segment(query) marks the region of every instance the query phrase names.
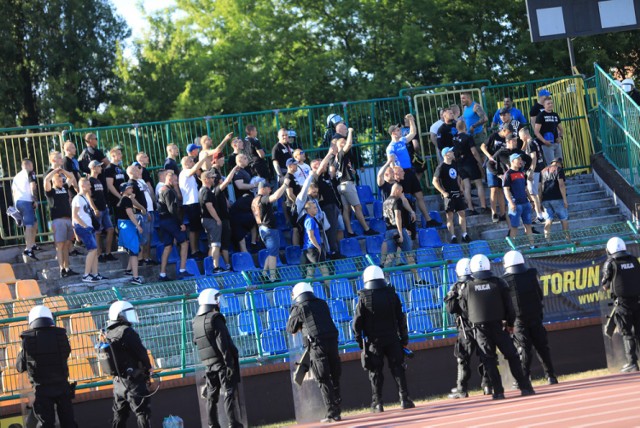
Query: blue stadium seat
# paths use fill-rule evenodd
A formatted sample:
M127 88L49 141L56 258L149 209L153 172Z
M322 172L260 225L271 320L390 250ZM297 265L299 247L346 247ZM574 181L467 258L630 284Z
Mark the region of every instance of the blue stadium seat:
M409 302L411 310L427 310L436 308L438 306L435 301L433 293L435 291L430 287L422 287L410 290L409 295Z
M365 236L366 250L367 254L373 259L375 263L380 263L381 250L381 246L384 241L384 235L375 235L371 236Z
M338 340L340 345L343 345L349 343L354 342L353 333L351 327L351 325L348 321L343 323L338 323L337 327L339 334Z
M224 294L221 300L221 312L227 316L239 314L243 311L240 301L237 295L231 294Z
M354 233L358 236L363 236L364 234L364 229L358 220L351 220L351 226Z
M327 301L327 297L325 289L323 284L316 282L315 281L312 285L314 294L316 297Z
M285 257L287 265L300 265L301 261L302 251L300 246L291 245L286 247L285 252Z
M433 331L433 327L432 322L427 312L419 310L411 311L412 312L407 313L407 320L409 333L420 334L424 334Z
M353 260L347 259L341 259L334 262L335 270L335 274L344 274L348 273L357 272L358 270ZM342 241L343 243L346 239Z
M383 235L385 234L387 229L386 224L384 220L373 218L369 220L369 227L373 230Z
M364 283L362 278L363 277L359 275L359 276L355 278L354 282L356 287L356 291L358 291L364 288Z
M213 275L214 275L213 270L214 269L213 264L213 258L210 256L206 256L203 262L204 270L204 274L208 276ZM223 257L221 255L219 258L219 266L224 269L228 268L227 267Z
M462 246L459 244L445 244L442 248L442 255L444 260L457 260L464 257Z
M303 278L303 274L300 266L287 266L279 271L282 280L292 281L293 280L298 280Z
M383 202L377 200L373 202L373 217L377 219L383 219Z
M348 312L345 302L342 300L337 300L331 299L327 301L333 320L337 323L350 321L351 317Z
M346 238L340 241L340 252L343 256L348 257L354 257L363 256L363 255L358 238Z
M469 243L469 248L470 258L478 254L488 255L492 253L489 245L487 241L483 240L476 240Z
M413 275L409 272L392 272L389 276L389 283L394 286L396 290L401 292L405 291L409 291L413 282L414 281L409 279Z
M450 264L448 265L447 266L447 275L445 276L443 275L445 283L450 285L455 283L457 280L457 275L455 271L456 264Z
M434 273L431 268L427 267L423 268L418 269L418 276L422 279L428 283L426 284L433 286L438 284L438 282Z
M282 286L274 288L273 293L274 305L277 307L285 307L287 308L291 306L291 299L292 287L288 286Z
M286 340L284 335L281 331L273 330L265 330L260 336L263 352L267 354L274 355L285 353L288 349L286 344Z
M243 311L238 316L238 329L242 335L255 335L256 331L254 323L253 313L250 311ZM262 323L260 317L256 316L258 332L262 331Z
M441 261L437 254L435 248L421 248L416 251L417 260L417 264L434 262Z
M373 204L376 200L374 197L371 187L367 185L359 185L361 186L356 186L357 193L361 204Z
M429 211L429 215L431 218L431 219L439 222L443 224L438 228L446 228L446 224L443 220L441 216L439 211ZM426 220L423 219L424 222L425 220L425 227L426 225Z
M332 299L351 299L355 297L352 287L348 279L344 278L336 279L330 281L330 294Z
M246 252L237 252L232 254L232 259L231 259L233 270L236 272L240 272L250 270L256 270L256 267L254 263L253 258L250 253Z
M196 292L199 293L203 290L207 288L213 288L220 289L218 284L216 280L214 278L206 277L201 277L196 279Z
M268 254L268 250L266 249L260 249L258 253L258 263L260 267L264 266L266 258L267 258ZM277 261L276 266L280 267L284 265L283 264L280 259L279 255L276 257Z
M289 314L288 310L282 307L276 308L270 308L267 312L267 325L269 329L276 330L286 330L286 326Z
M195 259L187 259L186 262L185 267L187 272L191 274L196 278L201 277L202 275ZM189 279L195 279L193 278L186 278Z
M428 248L439 247L443 245L437 230L433 228L427 229L418 229L418 241L419 247L424 248Z
M260 312L268 310L270 306L267 296L266 291L258 289L253 291L253 299L256 307L252 307L251 302L250 296L251 292L245 292L245 307L248 309L253 309Z
M402 311L406 313L407 312L407 308L405 294L403 293L397 293L402 307Z

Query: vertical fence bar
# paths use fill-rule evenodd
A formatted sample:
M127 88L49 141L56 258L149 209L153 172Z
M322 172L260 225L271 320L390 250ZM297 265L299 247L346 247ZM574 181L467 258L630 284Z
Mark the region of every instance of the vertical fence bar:
M185 296L181 300L181 350L180 355L181 365L181 369L185 369L187 364L186 363L187 332L186 319L187 300Z
M260 325L258 321L258 316L255 303L254 292L250 290L249 294L250 308L252 316L252 320L254 327L255 339L256 339L258 354L260 357L263 353L263 350L260 338L260 331L259 327Z

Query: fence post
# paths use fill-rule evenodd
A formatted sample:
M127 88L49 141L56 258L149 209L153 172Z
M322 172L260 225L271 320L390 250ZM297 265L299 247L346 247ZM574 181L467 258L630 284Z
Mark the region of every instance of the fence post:
M139 134L138 130L139 126L139 124L135 123L136 124L132 124L132 125L135 130L135 134L136 142L137 152L140 152L141 151Z
M181 369L185 369L186 365L186 351L187 341L186 314L186 310L187 302L186 297L183 297L181 301L182 302L181 307Z
M447 291L447 282L449 277L448 274L448 265L445 261L443 264L443 275L441 287L442 299L446 295ZM446 304L443 303L441 308L442 312L442 327L443 331L447 329L448 325L448 317L446 308Z
M211 118L210 116L205 116L204 118L206 126L207 131L207 135L210 136L211 136L210 122L209 122Z
M263 351L260 339L260 334L258 321L258 317L256 309L255 300L253 291L249 291L249 295L250 307L254 329L258 352L258 356L262 356Z

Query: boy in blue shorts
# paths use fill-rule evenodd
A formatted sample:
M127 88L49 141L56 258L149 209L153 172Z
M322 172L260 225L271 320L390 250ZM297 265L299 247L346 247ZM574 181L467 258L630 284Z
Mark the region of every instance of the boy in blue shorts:
M527 182L527 178L523 170L524 162L519 153L514 153L509 157L510 167L504 175L503 182L503 188L508 204L508 214L510 222L510 227L509 236L515 239L521 220L524 227L526 236L528 235L532 248L533 244L531 221L532 208L528 197Z

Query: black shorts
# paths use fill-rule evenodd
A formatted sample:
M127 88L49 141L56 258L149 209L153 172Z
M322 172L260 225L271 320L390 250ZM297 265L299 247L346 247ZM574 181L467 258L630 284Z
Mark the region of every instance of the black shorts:
M481 179L482 175L477 163L473 162L466 162L458 165L458 171L462 180L467 179L474 180Z
M403 193L408 194L414 194L422 191L422 189L419 181L414 170L412 169L404 169L405 174L404 179L402 182L403 188Z
M200 205L196 203L197 204L183 205L183 212L185 216L189 221L188 227L190 232L199 232L203 230L201 219L202 215Z
M444 198L445 212L455 212L462 211L466 210L467 206L463 198L459 193L458 196L449 198Z
M305 250L304 254L307 264L315 264L326 261L326 253L323 248L323 251L318 251L318 248L312 247Z
M244 239L246 236L256 224L253 214L249 213L236 213L232 218L230 222L231 233L233 241L236 243Z

